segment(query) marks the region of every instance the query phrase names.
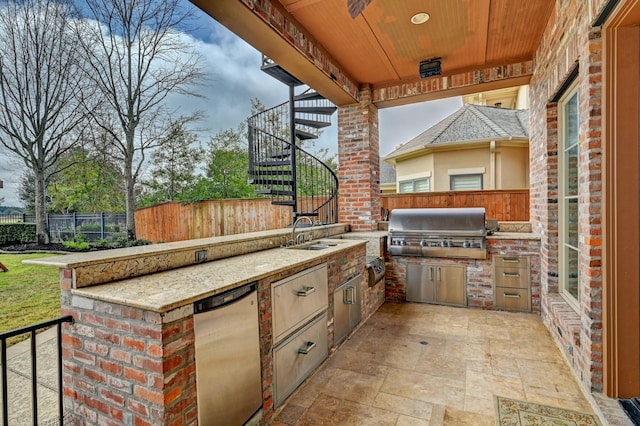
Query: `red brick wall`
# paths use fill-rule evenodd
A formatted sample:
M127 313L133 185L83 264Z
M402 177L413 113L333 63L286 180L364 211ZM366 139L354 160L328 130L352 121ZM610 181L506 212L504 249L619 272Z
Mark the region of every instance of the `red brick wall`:
M110 425L131 424L140 426L164 424L169 425L182 425L197 424L197 408L195 379L193 317L178 309L165 315L79 297L69 294L71 271L63 271L63 314L74 315L74 325L64 325L62 340L63 358L63 388L65 409L72 413L71 424L84 425Z
M365 88L360 91L360 103L338 108L338 115L339 183L339 222L344 223L350 223L352 231L366 231L377 230L377 223L380 219L381 202L380 191L378 112L377 107L371 103L371 88Z
M530 85L530 121L531 219L534 230L542 235L541 247L542 263L541 277L542 315L550 331L567 357L572 363L577 374L588 389L602 391L602 354L601 201L602 194L601 149L602 46L600 29L591 27L591 20L600 10L590 10L588 2L577 0L562 0L557 2L535 57L535 69ZM579 210L580 290L582 295L579 310L572 309L559 294L558 237L558 107L551 101L577 62L579 66L578 80L579 110ZM592 7L599 3L601 7L604 2L591 2Z
M272 354L273 344L272 321L271 287L273 283L309 268L311 265L304 265L259 281L259 300L260 332L263 392L262 418L260 424L267 425L275 413L273 387L273 359ZM362 261L365 255L365 246L360 246L340 253L330 257L326 260L329 280L328 285L328 339L330 352L335 349L333 342L333 291L346 281L348 277L360 273L361 294L365 294L364 289L366 285L364 265ZM363 320L373 313L380 305L376 305L373 311L364 311ZM363 307L367 307L366 297L363 295Z
M197 424L197 405L193 316L193 308L191 304L163 314L72 295L72 270L61 270L62 314L74 316L74 325L65 324L63 331L63 388L65 409L71 413L70 425L182 425ZM360 274L358 282L361 291L363 320L370 316L383 302L380 287L368 290L364 261L366 252L364 244L325 258L329 276L328 325L329 351L334 350L333 337L333 291L350 277ZM274 275L259 281L260 344L263 387L263 407L261 424L268 424L274 412L273 390L272 323L271 284L315 265L305 264Z
M487 241L488 259L456 259L434 258L394 256L387 255L386 299L393 301L406 301L406 265L410 263L417 263L423 265L439 264L444 265L462 265L466 267L467 285L467 294L468 306L474 308L493 309L494 302L492 257L497 254L521 256L529 256L531 264L531 307L533 312L540 312L540 242L536 240L496 240L492 239Z

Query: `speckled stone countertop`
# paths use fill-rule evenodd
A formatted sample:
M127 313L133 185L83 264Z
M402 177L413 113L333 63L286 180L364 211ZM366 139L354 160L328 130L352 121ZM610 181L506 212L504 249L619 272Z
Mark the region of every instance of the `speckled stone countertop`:
M276 248L213 261L110 283L71 290L74 295L143 309L163 313L187 305L204 298L275 274L299 266L318 264L328 257L350 248L365 244L365 241L337 239L321 239L324 241L337 244L321 250L305 250L294 248Z
M124 280L211 261L282 247L293 237L290 229L273 230L192 240L118 249L25 260L24 263L57 267L61 269L72 270L73 281L72 288L78 288ZM299 229L296 235L300 235L304 232L307 238L312 232L316 239L329 238L348 232L348 224L332 224Z
M357 239L378 238L382 238L388 235L387 231L355 231L340 235L342 239Z
M539 240L542 238L539 234L531 232L496 232L492 235L487 236L487 240Z

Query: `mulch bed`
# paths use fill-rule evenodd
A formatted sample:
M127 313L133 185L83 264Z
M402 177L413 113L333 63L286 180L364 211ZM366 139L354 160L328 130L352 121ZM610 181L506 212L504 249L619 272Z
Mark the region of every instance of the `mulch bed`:
M62 254L67 253L73 253L93 251L108 249L107 247L103 248L93 247L89 249L83 250L71 248L67 248L64 244L58 243L44 244L40 245L36 243L29 243L27 244L17 244L5 246L0 246L0 253L58 253Z

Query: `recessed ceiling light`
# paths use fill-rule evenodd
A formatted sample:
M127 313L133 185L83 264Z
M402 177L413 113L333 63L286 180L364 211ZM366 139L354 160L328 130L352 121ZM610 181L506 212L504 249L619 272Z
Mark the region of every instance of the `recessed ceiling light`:
M428 13L422 12L418 13L417 13L411 17L411 22L416 25L422 24L428 21L430 17Z

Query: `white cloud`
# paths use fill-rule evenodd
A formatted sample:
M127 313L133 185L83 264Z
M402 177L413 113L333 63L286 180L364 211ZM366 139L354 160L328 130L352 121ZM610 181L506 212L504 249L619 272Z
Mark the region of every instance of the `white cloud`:
M198 90L202 97L196 98L175 95L168 98L170 109L177 109L178 113L187 113L198 110L205 111L206 117L195 126L203 130L201 141L205 143L209 136L227 128L235 128L250 115L251 99L258 97L266 107L271 107L286 101L288 97L288 87L261 71L261 54L211 18L199 17L200 27L197 39L190 35L184 35L202 57L202 66L208 77L206 84ZM385 155L392 151L396 145L406 142L456 110L462 105L459 97L437 101L380 110L380 154ZM4 189L0 190L0 196L5 198L5 205L14 206L19 204L17 195L18 185L22 170L14 164L8 162L7 153L0 151L0 177L4 182ZM332 118L333 126L326 129L316 144L316 148L329 148L331 152L337 152L337 113Z

